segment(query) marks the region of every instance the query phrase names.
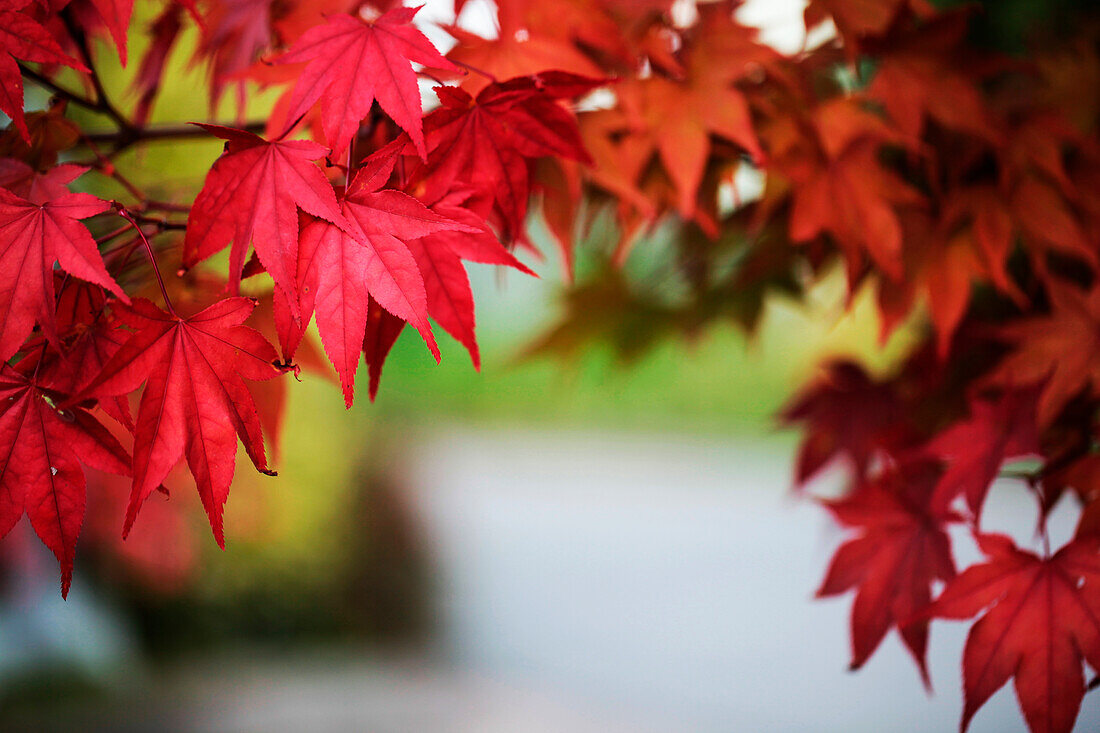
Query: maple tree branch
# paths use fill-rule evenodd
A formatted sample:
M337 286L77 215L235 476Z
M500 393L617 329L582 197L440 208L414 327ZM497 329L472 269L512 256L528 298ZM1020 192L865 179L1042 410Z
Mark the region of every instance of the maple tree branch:
M59 13L69 33L78 46L91 73L88 75L96 93L96 99L92 100L64 88L20 63L20 69L28 78L52 91L59 96L110 118L118 130L110 132L82 134L83 142L92 148L97 158L109 158L138 143L153 140L173 140L205 137L209 134L205 130L189 125L176 125L156 126L136 125L112 103L93 62L86 34L73 20L67 10ZM253 121L240 128L250 132L259 133L265 129L266 123L262 121ZM94 149L95 144L111 144L111 152L104 156Z
M91 133L84 135L83 139L94 144L110 144L114 146L110 154L112 156L136 144L147 141L210 138L209 132L201 128L190 125L164 125L162 126L139 126L112 132ZM242 129L249 132L260 133L265 129L266 122L255 121L234 129ZM225 125L231 128L235 125Z
M98 172L113 179L121 185L138 201L143 209L147 198L145 193L123 176L109 159L100 153L96 144L88 140L84 141L96 158L96 162L93 166ZM82 138L87 138L82 133Z
M79 49L90 72L88 76L96 93L96 109L112 119L118 128L122 131L132 131L136 129L132 122L111 103L93 61L89 43L83 28L74 21L71 12L71 8L66 8L58 13L69 34Z
M120 236L128 231L132 227L128 224L100 237L95 240L97 245L100 246Z
M135 220L142 224L147 224L156 226L160 232L167 231L182 231L186 229L186 223L178 222L172 222L161 218L146 216L136 212L130 212Z
M189 213L191 208L189 205L177 204L157 200L147 199L144 206L145 210L158 210L166 212L183 213Z
M20 62L18 64L21 74L24 78L49 91L55 96L93 111L101 111L97 102L63 87Z
M120 272L124 270L128 264L131 257L141 243L140 237L135 236L123 243L103 252L104 258L110 257L114 257L119 261L111 263L111 272ZM128 224L125 230L129 231L132 227Z

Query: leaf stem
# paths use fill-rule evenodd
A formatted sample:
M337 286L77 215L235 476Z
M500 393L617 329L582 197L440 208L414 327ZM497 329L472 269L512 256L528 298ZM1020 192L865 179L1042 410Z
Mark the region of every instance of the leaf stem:
M358 135L358 129L356 135L353 135L348 144L347 155L347 166L345 180L345 190L350 187L354 174L355 161L354 154L355 146Z
M465 68L478 74L488 79L493 83L497 83L498 79L492 74L468 63L456 60L452 60L452 63Z
M112 202L119 214L121 216L132 224L144 246L151 263L155 276L167 309L172 316L179 318L172 304L167 291L157 263L155 253L143 230L138 223L136 217L124 207L116 202Z

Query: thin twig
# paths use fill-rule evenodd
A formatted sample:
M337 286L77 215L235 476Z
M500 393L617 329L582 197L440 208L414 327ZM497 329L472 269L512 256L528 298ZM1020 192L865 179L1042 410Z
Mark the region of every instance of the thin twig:
M168 294L161 274L159 268L153 248L141 227L137 222L138 217L116 202L112 202L120 216L130 221L144 245L154 271L155 276L167 309L170 314L179 319L179 317L174 309Z
M18 65L22 76L54 94L53 95L96 112L102 111L96 102L61 86L22 63Z
M494 75L475 66L452 58L453 63L476 73L488 79L493 83L497 83L497 79Z
M126 225L96 239L97 246L100 246L120 236L126 232L131 228L129 224ZM108 252L104 252L100 254L108 254Z
M135 144L147 141L208 138L211 134L203 128L190 125L165 125L163 126L136 127L120 131L91 133L84 136L84 140L97 144L110 144L114 146L109 156L114 156ZM265 129L266 123L257 121L238 128L253 133L260 133Z
M69 8L65 8L59 15L71 37L81 51L87 66L92 71L89 75L97 96L97 110L103 113L112 119L120 130L132 134L138 129L111 103L97 71L93 63L89 44L86 35L83 30L73 19Z
M156 210L174 213L189 213L191 207L187 205L149 199L145 201L144 209L149 210Z

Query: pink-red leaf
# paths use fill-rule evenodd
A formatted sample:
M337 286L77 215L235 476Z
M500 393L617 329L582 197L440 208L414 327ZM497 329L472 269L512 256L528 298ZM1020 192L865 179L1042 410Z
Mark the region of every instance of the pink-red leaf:
M121 318L136 331L108 361L98 376L82 389L82 394L103 397L126 394L145 384L138 410L133 461L134 481L123 532L128 533L143 502L161 483L180 458L185 456L218 544L224 547L222 513L234 470L238 435L257 470L267 472L262 432L253 399L242 378L257 380L275 377L277 352L257 331L242 325L256 305L250 298L232 297L215 303L192 317L184 318L162 311L147 300L135 299L133 308L119 313Z
M368 305L368 319L363 344L364 359L368 367L369 379L369 399L374 402L378 389L383 365L389 352L396 341L405 325L404 321L385 310L372 298Z
M127 297L107 272L94 240L80 220L107 211L108 203L86 193L66 193L41 204L33 203L6 190L0 190L0 359L7 359L16 353L36 322L42 326L47 336L55 340L53 275L55 262L59 262L62 269L75 276L108 289L124 301Z
M331 186L319 168L311 162L325 157L327 149L310 141L267 141L248 132L211 125L200 125L212 134L227 140L225 152L214 164L190 212L184 247L184 265L190 266L222 249L231 242L230 286L235 289L239 284L248 244L252 242L258 257L279 287L287 294L296 293L295 272L298 255L298 208L342 227L347 227Z
M89 71L85 65L67 55L47 29L27 15L8 8L0 8L0 110L10 117L22 136L29 141L30 137L24 117L22 76L15 59L51 64L61 64L85 72Z
M105 471L129 475L129 457L109 432L92 416L79 407L59 410L54 406L57 394L5 364L0 367L0 536L6 535L25 512L35 531L60 562L63 595L67 595L72 575L76 544L85 514L85 479L80 463Z
M445 59L411 22L418 9L398 7L385 13L372 23L343 14L329 15L325 24L310 28L276 63L307 63L293 90L287 119L294 123L320 99L325 136L337 157L344 151L375 100L390 117L407 132L422 158L426 155L421 119L421 98L411 61L442 69L459 70Z
M352 405L355 377L368 316L368 299L372 298L389 312L414 326L421 334L438 360L439 354L428 320L429 306L424 277L410 248L411 241L445 231L476 232L473 228L436 214L408 195L392 190L375 190L384 179L370 167L363 169L349 187L342 204L342 212L350 226L346 232L324 221L315 221L304 227L299 254L298 277L301 284L298 296L303 325L314 312L325 350L340 376L347 406Z

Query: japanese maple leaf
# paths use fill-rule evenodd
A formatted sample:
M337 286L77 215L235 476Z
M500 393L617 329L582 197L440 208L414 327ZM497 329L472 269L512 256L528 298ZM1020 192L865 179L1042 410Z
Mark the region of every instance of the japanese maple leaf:
M790 238L798 242L811 240L824 232L831 233L844 253L850 278L861 268L862 253L866 252L880 269L895 280L902 277L902 252L903 234L896 207L900 205L917 205L923 202L922 196L882 163L879 156L884 143L902 143L898 135L860 107L858 101L849 97L827 102L814 111L814 121L823 157L813 166L802 167L802 160L793 175L793 203L789 223Z
M983 99L980 89L981 75L970 72L977 64L965 54L965 43L970 13L964 10L943 14L925 24L917 31L906 30L899 38L889 37L881 43L881 62L868 89L869 96L881 101L890 116L906 134L915 138L921 135L926 118L932 118L945 127L970 133L996 145L1000 138Z
M303 325L314 312L323 347L341 378L347 407L352 404L355 377L366 326L369 295L391 313L413 325L421 334L438 361L439 354L428 320L429 303L423 277L410 246L414 240L444 231L476 233L476 229L436 214L412 197L396 190L383 190L393 160L370 162L353 179L340 206L349 226L348 232L319 219L303 228L299 252L298 276L301 286L298 293Z
M1050 425L1070 400L1084 388L1095 394L1100 386L1100 287L1085 293L1069 283L1055 281L1055 285L1047 289L1052 309L1049 315L1026 319L1001 327L999 334L1016 347L985 380L987 384L1003 386L1027 386L1043 383L1038 404L1037 420L1040 429Z
M160 87L170 54L184 26L183 19L183 6L177 2L169 2L149 28L152 40L141 60L137 74L133 82L133 90L139 95L132 121L137 125L143 125L147 123L152 112L153 104Z
M99 19L109 32L114 42L123 66L127 64L127 34L133 10L134 0L90 0L91 4L99 14Z
M478 215L458 206L453 201L443 201L431 207L435 213L466 225L468 229L463 231L451 230L438 231L422 238L409 240L408 244L423 277L428 301L428 313L443 329L467 348L475 368L480 368L480 356L475 334L474 301L466 271L461 260L511 266L529 274L534 274L503 247Z
M196 57L208 59L211 77L210 92L210 108L214 107L226 85L236 78L243 84L244 80L237 77L256 61L264 49L270 45L272 36L271 26L272 0L214 0L207 5L204 21L202 40L196 52Z
M58 288L56 321L59 341L63 348L60 352L44 360L41 366L42 379L53 389L66 394L75 394L78 388L95 377L107 361L130 336L110 314L104 291L97 286L77 280L66 281L58 277L62 284ZM99 400L99 407L131 432L134 428L128 401L124 396ZM23 350L29 352L37 345L32 340Z
M1037 391L1032 389L1011 391L993 400L972 400L970 407L970 416L953 424L938 434L926 447L929 453L946 461L948 467L936 486L934 501L939 506L946 507L959 495L965 496L968 505L975 518L979 519L986 494L1005 460L1035 455L1039 452L1039 436L1035 421Z
M67 185L88 170L86 167L72 164L57 165L44 172L37 171L23 161L4 157L0 162L0 186L33 203L41 204L69 193Z
M1096 270L1100 269L1100 259L1097 255L1094 240L1084 228L1082 223L1067 201L1066 196L1053 184L1037 176L1029 175L1019 182L1012 193L1010 205L1015 222L1025 237L1029 247L1041 252L1050 251L1078 258Z
M3 363L0 367L0 537L7 535L25 512L35 531L60 562L62 595L67 595L71 580L76 544L84 520L86 501L86 484L81 464L108 472L129 475L129 457L111 434L85 410L77 407L59 410L56 405L64 395L38 380L36 375L28 376Z
M930 684L926 663L929 621L925 619L910 623L911 618L931 603L931 585L938 580L950 580L955 574L949 538L943 527L957 517L944 510L934 511L930 503L938 473L930 462L915 462L889 471L882 476L860 486L851 496L824 504L841 524L859 531L858 536L845 542L836 552L817 595L824 598L857 589L851 619L852 669L859 669L875 651L890 628L895 627L914 658L926 685Z
M173 305L180 312L192 313L203 309L224 297L228 288L225 279L201 268L195 268L178 277L170 278L166 283L166 289ZM256 406L270 461L278 459L287 394L287 381L280 378L250 383L249 388ZM273 302L281 291L273 290L257 298L258 302L250 317L249 324L271 343L278 341ZM295 356L295 364L280 367L309 370L335 382L335 376L319 347L311 339L303 341ZM154 281L136 295L152 298L159 296L159 287ZM293 320L287 308L287 319Z
M30 135L26 125L24 114L22 75L16 59L40 63L65 65L82 72L90 71L85 65L67 55L47 29L19 10L29 4L30 0L6 0L0 7L0 110L10 118L25 140L30 141Z
M878 299L883 318L883 338L901 324L919 303L926 304L936 337L936 350L941 359L947 358L957 329L965 315L971 300L972 287L976 283L990 282L1020 305L1025 303L1025 298L1007 276L1003 261L990 261L986 247L980 243L978 226L957 228L956 216L937 223L926 212L909 209L898 213L906 245L902 250L904 278L888 283L879 283Z
M748 102L735 84L753 69L775 68L780 57L774 50L755 40L755 30L735 23L729 2L699 5L701 20L692 30L691 43L685 47L684 79L674 80L654 75L636 85L624 86L620 92L624 109L637 119L677 189L681 214L690 217L695 211L697 193L711 147L711 134L734 142L760 164L764 157L755 132Z
M889 384L875 382L857 363L838 361L828 365L823 374L800 393L780 414L785 423L803 422L807 424L806 435L800 448L796 466L796 484L802 485L838 455L844 455L852 461L857 474L862 474L877 451L888 450L905 444L914 432L907 419L905 407Z
M325 157L327 149L310 141L267 141L249 132L211 125L201 124L210 133L227 141L224 154L213 165L190 211L184 244L183 262L189 267L222 249L232 241L230 260L230 285L234 290L238 286L248 245L251 241L260 260L279 288L289 295L296 291L294 274L298 255L298 209L341 226L347 226L331 185L313 161Z
M405 322L380 306L377 301L370 299L367 311L367 323L362 348L369 375L369 398L373 402L376 397L379 386L382 368L386 357L405 326Z
M945 204L943 218L946 226L952 228L965 225L969 221L970 237L979 252L989 279L997 288L1022 305L1023 300L1007 272L1007 261L1015 242L1013 221L1004 199L992 185L979 185L955 189L950 198Z
M330 15L325 23L306 31L276 63L307 63L292 92L288 119L292 124L320 99L326 139L337 157L345 150L374 101L408 134L420 155L426 156L422 124L421 98L411 61L435 68L457 71L458 67L447 61L411 22L419 8L397 7L369 22L344 14Z
M98 376L82 388L81 395L104 397L126 394L145 384L138 410L133 460L134 481L124 525L124 537L129 531L143 502L161 483L180 458L185 456L218 545L224 547L222 513L234 471L238 435L257 470L268 473L262 433L253 399L242 378L264 381L280 373L273 365L279 355L257 331L242 325L256 305L252 299L230 296L187 318L163 311L145 299L135 299L131 309L119 309L119 318L136 331L105 364Z
M126 302L127 297L107 272L94 240L81 220L109 210L107 202L85 193L65 193L40 204L29 201L6 190L0 190L0 359L7 359L17 352L36 321L42 326L47 336L55 340L53 274L55 261L66 272L107 289Z
M521 231L530 192L527 160L548 156L555 156L588 163L574 116L558 104L557 100L574 97L603 82L558 72L532 77L522 77L486 87L474 99L460 88L435 87L442 106L424 118L425 138L429 153L427 160L427 189L422 197L432 203L458 188L469 189L491 197L503 217L508 233L514 235Z
M1086 660L1093 669L1100 669L1100 559L1096 539L1071 541L1049 559L1018 549L1008 536L979 534L977 540L988 561L968 568L949 583L926 614L932 618L967 619L985 610L968 635L963 657L964 708L961 725L964 732L977 710L1012 677L1020 705L1032 733L1068 733L1072 730L1085 690L1081 661Z
M551 69L592 77L601 75L601 68L582 52L576 42L582 33L599 41L615 42L623 31L607 14L601 3L590 0L559 0L551 4L534 0L502 0L497 3L497 37L492 39L483 38L465 29L453 25L444 27L459 43L447 54L450 59L502 79L535 74ZM489 83L489 79L482 73L472 73L462 82L463 88L474 94Z

